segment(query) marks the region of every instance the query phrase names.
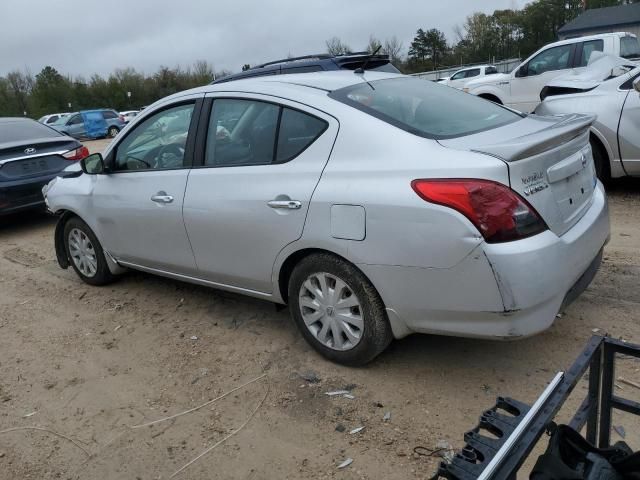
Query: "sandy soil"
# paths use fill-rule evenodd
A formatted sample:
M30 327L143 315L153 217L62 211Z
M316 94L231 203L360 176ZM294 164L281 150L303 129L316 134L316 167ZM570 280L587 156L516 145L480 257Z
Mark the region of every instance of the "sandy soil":
M94 289L82 283L71 270L61 270L55 262L52 235L55 220L42 213L0 219L0 430L16 427L41 427L64 435L76 443L41 430L19 430L0 434L0 479L165 479L196 456L240 427L257 410L244 429L174 478L257 479L294 478L430 478L439 459L413 454L414 446L433 448L443 439L459 449L463 444L463 433L475 425L481 412L502 395L533 402L556 372L570 365L594 330L631 341L640 342L640 182L620 182L611 191L612 236L602 268L593 284L548 332L531 339L510 343L418 336L394 342L385 354L364 369L344 368L323 360L304 343L285 311L277 312L272 304L139 273L129 273L111 286ZM263 378L195 412L146 428L128 428L193 408L265 373ZM640 362L621 360L616 375L640 383ZM637 419L617 416L614 423L626 426L628 441L637 442L640 425ZM323 392L348 388L356 398L328 397ZM624 385L622 394L639 401L640 391ZM300 376L312 371L320 380L312 384ZM335 467L349 456L355 461L341 471ZM574 396L566 409L576 408L580 398ZM575 391L583 395L587 384L583 381ZM348 432L360 425L366 428L356 435ZM384 413L391 412L391 420L383 421Z

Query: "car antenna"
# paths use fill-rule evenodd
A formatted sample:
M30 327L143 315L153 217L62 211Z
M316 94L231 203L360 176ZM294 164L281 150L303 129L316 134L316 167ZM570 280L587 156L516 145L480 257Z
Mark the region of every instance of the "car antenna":
M375 89L371 83L364 78L365 69L372 57L376 55L380 50L382 47L382 45L379 45L374 51L365 61L362 66L354 70L354 74L362 75L362 79L368 84L371 89L375 91Z
M365 61L362 66L354 70L355 75L356 74L364 74L365 70L369 63L372 57L376 55L381 49L383 45L378 45L378 46Z

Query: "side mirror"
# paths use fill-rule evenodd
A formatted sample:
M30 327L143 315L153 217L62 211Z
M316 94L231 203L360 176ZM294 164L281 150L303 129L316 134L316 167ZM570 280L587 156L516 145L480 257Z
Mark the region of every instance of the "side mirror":
M519 78L522 77L526 77L528 74L528 64L524 64L517 69L516 74L515 76Z
M640 92L640 78L639 78L635 80L633 84L633 88L638 92Z
M105 166L103 158L100 153L95 153L88 156L80 161L80 165L83 172L90 175L101 174L105 172Z

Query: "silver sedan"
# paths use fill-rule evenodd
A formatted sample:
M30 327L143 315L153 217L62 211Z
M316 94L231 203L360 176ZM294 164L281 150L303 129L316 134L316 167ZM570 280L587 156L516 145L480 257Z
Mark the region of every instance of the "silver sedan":
M585 71L578 74L570 74L559 77L547 85L541 93L542 101L534 113L541 115L552 115L572 113L582 113L593 114L598 117L591 128L590 142L592 146L596 170L599 178L606 183L609 179L627 176L640 176L640 66L620 57L594 54L595 60L591 62Z
M355 71L312 73L238 80L179 93L150 106L131 122L104 152L87 157L77 175L59 178L44 189L48 208L60 217L55 235L57 256L61 268L72 267L87 284L104 285L129 268L287 304L294 320L309 344L328 359L347 364L362 364L376 357L392 340L415 332L499 339L523 338L549 328L560 311L588 285L597 270L610 231L605 193L595 174L588 138L593 116L575 115L558 118L529 117L442 85L394 74Z

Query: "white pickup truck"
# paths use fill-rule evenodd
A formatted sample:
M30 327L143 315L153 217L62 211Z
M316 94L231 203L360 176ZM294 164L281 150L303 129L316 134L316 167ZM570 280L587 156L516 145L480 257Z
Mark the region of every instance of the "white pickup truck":
M465 85L464 91L524 112L532 112L540 102L540 93L543 87L556 77L572 69L579 71L587 66L591 52L598 51L629 59L640 59L640 43L635 35L624 32L616 32L569 39L549 44L534 53L509 74L496 74L473 80Z

